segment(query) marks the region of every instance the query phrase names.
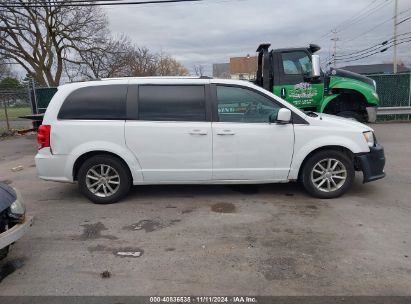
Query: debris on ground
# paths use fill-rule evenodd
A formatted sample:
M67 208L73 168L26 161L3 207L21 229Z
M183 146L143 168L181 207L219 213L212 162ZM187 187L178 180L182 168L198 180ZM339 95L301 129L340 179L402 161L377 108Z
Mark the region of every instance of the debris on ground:
M100 276L103 278L109 278L111 277L111 273L107 270L106 270L102 272L101 271Z
M163 226L159 221L151 220L142 220L134 224L124 227L122 229L135 231L140 230L144 230L146 233L156 231L161 229L164 228L164 224Z
M222 202L221 203L217 203L211 206L211 210L214 212L221 213L234 213L236 209L234 204L230 203L226 203Z
M17 134L20 135L32 134L35 133L35 129L33 128L28 128L30 129L25 129L17 130Z
M5 138L15 136L17 134L15 130L10 130L6 131L0 132L0 138Z
M132 248L127 248L123 250L118 250L113 253L116 255L122 257L127 257L136 258L142 256L144 252L142 249L136 248L130 249Z
M11 168L11 171L14 172L20 171L23 170L23 166L21 165Z

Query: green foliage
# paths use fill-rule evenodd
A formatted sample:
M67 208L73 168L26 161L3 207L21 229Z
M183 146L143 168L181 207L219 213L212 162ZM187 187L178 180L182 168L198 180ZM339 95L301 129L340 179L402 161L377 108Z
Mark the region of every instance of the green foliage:
M18 90L23 88L22 84L16 78L12 77L4 77L4 78L0 80L0 90Z

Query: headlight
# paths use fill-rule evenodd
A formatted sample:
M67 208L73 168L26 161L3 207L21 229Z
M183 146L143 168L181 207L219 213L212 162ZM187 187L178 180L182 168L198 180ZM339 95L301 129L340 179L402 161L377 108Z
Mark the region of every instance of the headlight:
M372 131L366 131L368 132L363 132L364 137L369 147L373 147L375 144L374 135Z
M24 205L18 197L10 206L8 214L11 218L19 221L23 220L25 215L26 210Z

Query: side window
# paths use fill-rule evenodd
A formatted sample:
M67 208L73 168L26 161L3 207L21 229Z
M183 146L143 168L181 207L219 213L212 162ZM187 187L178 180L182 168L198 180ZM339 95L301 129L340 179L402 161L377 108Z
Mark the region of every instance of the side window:
M80 88L74 91L66 98L61 107L58 115L58 119L76 119L99 120L121 120L125 119L126 113L126 103L127 85L100 85Z
M302 51L297 51L295 52L286 52L281 54L284 74L289 75L302 75L311 74L311 62L309 57L308 54Z
M166 121L206 121L205 90L203 85L139 85L138 110L138 118L141 120Z
M219 122L232 122L255 123L268 123L271 117L275 118L280 108L280 106L272 101L272 100L260 94L245 88L217 85L217 99Z

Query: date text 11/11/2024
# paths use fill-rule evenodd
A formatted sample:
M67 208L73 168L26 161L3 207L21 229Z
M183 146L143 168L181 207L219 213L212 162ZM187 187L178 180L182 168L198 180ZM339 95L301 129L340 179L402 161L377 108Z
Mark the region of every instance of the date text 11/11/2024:
M255 297L241 296L234 296L230 297L220 296L180 296L182 297L177 296L173 296L169 297L165 296L159 296L155 297L150 297L150 303L257 303L257 299Z

